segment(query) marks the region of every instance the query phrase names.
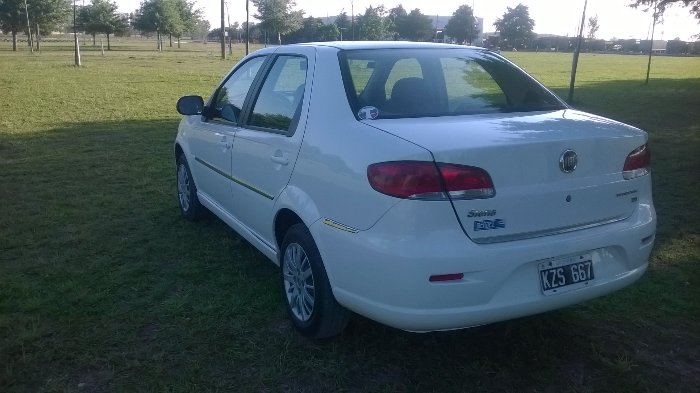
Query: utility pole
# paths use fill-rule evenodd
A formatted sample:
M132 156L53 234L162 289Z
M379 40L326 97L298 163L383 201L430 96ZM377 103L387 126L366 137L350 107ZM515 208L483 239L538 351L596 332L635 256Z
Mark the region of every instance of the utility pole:
M436 14L435 23L435 29L434 42L438 42L438 20L439 14Z
M249 0L246 0L246 55L250 54L249 53L250 30L249 17Z
M355 39L355 30L354 11L354 2L355 1L351 0L351 19L352 37L353 42Z
M221 15L220 19L221 35L221 57L224 61L226 59L225 28L225 1L221 0Z
M226 2L227 17L228 27L228 33L227 31L228 38L228 42L229 56L232 56L232 36L231 31L230 14L230 10L228 2Z
M581 21L578 38L577 39L577 44L576 48L574 52L572 66L570 82L570 86L568 98L568 103L571 104L573 103L574 88L577 69L577 65L581 48L583 31L585 23L585 17L587 5L587 0L585 0Z
M24 0L25 9L25 13L27 21L28 37L28 42L32 55L34 52L33 43L32 39L31 26L30 26L28 10L27 0Z
M657 7L657 3L658 2L654 1L654 6L653 21L651 37L649 51L648 63L646 76L645 85L649 84L650 71L652 56L654 36L655 30L655 26L657 22L657 18L658 12Z
M469 35L468 39L469 45L472 45L472 38L474 29L475 21L476 18L474 12L474 1L472 1L472 17L470 23L470 28L468 33Z
M469 40L471 46L473 43L472 38L474 35L474 30L476 27L477 19L475 13L475 0L472 0L472 15L471 32ZM478 31L477 34L479 33Z
M76 0L74 0L73 19L74 44L74 54L75 66L81 67L81 59L80 55L79 42L77 34L76 19Z

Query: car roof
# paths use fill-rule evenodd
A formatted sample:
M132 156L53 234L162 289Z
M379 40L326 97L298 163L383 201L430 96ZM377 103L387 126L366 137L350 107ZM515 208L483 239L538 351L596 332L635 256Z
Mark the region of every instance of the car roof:
M471 46L438 43L399 41L332 41L330 42L315 42L295 44L289 45L292 46L294 45L320 47L332 47L341 50L376 49L465 49L463 48L484 50L484 48Z

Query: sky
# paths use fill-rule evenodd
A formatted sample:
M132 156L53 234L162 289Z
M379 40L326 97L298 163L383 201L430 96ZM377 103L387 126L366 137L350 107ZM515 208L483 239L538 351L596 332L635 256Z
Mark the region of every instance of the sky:
M539 34L576 35L583 7L585 0L435 0L431 1L415 0L296 0L296 9L305 10L305 16L323 17L336 15L343 10L350 15L353 7L356 15L363 13L368 6L384 5L388 9L400 4L408 11L418 8L426 15L450 16L462 4L473 5L476 16L484 18L484 32L494 31L493 22L505 12L507 7L515 7L519 2L529 7L530 15L535 21L534 31ZM630 38L645 39L650 35L651 15L639 9L634 9L627 6L632 0L588 0L588 4L586 18L597 15L600 28L596 37L605 39L618 38ZM671 40L677 37L690 42L695 34L700 33L700 26L697 19L690 15L689 9L674 5L665 12L663 24L656 25L655 39ZM196 6L204 11L204 17L215 27L220 25L220 0L196 0ZM229 4L231 22L245 22L245 0L226 0ZM122 12L132 12L139 7L140 0L115 0ZM251 18L256 11L251 1Z

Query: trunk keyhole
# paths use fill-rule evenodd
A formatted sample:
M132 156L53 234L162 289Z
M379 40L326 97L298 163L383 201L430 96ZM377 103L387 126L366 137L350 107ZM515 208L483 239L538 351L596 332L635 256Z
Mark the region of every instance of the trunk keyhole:
M567 195L566 200L565 198L566 202L571 202L572 198L571 195Z

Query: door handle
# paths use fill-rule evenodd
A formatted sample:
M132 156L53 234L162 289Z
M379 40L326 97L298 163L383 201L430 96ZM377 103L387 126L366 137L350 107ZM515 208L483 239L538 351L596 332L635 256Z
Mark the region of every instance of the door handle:
M232 143L229 142L228 136L224 135L221 137L220 144L222 145L227 149L232 147Z
M271 155L271 161L278 164L283 165L288 165L289 161L286 157L284 157L282 152L281 151L277 151L272 157Z

